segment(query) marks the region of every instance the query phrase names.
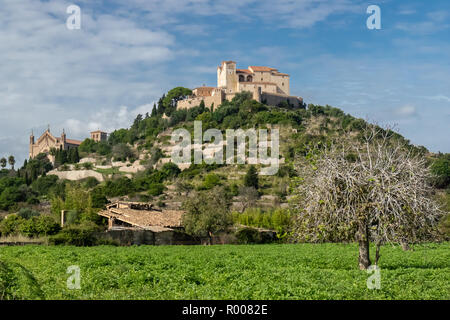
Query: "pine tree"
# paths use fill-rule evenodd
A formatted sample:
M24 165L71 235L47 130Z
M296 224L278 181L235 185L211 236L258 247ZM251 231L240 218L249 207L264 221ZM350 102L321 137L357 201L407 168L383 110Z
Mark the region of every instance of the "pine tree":
M165 94L163 94L163 96L159 99L157 109L157 114L162 115L165 111L164 102Z
M155 117L157 114L157 110L156 105L155 103L151 112L151 117Z
M205 112L205 108L206 109L204 100L203 99L200 103L199 108L200 109L199 112L201 113Z
M253 165L251 165L248 170L244 178L244 185L247 187L253 187L258 190L259 184L258 174L255 166Z

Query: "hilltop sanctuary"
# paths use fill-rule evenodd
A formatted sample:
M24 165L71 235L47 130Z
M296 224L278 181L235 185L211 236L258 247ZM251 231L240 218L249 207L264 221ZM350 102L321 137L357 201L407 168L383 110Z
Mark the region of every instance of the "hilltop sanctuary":
M279 72L277 69L263 66L249 66L248 69L236 69L236 62L232 61L223 61L217 69L217 87L210 87L204 86L193 89L193 95L183 100L178 101L177 105L177 109L190 108L198 106L202 100L208 108L213 104L218 107L224 100L231 100L237 93L246 91L251 92L254 100L268 105L275 106L282 102L286 102L295 107L297 107L303 104L303 98L290 95L289 82L290 77L288 74Z

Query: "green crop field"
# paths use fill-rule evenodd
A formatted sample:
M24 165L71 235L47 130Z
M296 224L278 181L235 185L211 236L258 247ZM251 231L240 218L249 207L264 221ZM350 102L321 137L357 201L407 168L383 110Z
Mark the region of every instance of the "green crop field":
M353 244L312 244L185 246L162 246L118 247L108 246L86 247L42 246L0 247L0 285L12 285L17 298L74 299L450 299L450 243L415 245L413 251L403 252L401 248L388 246L382 247L380 264L381 288L369 290L366 284L369 274L357 268L357 246ZM72 265L79 265L81 272L81 290L71 290L67 289L67 268Z

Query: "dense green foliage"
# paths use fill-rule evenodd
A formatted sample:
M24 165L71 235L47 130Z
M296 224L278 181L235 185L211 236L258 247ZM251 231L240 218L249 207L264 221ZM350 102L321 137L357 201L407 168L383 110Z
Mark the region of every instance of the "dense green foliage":
M358 270L355 258L358 247L354 244L236 245L196 246L84 247L60 246L56 247L34 246L2 248L0 259L9 263L19 263L34 276L46 299L257 299L450 299L450 243L414 245L413 250L405 252L399 247L386 246L382 248L383 254L380 262L381 274L381 290L369 290L366 285L369 273ZM67 285L67 267L78 264L82 273L80 290L68 290Z
M58 167L65 164L74 164L79 162L80 158L78 150L78 147L74 148L70 148L66 150L61 147L58 149L52 148L49 153L55 157L55 167Z
M23 178L26 184L28 185L35 181L39 176L44 175L48 172L54 168L45 154L41 153L32 159L28 160L29 161L25 160L23 166L17 172L17 176Z
M444 155L439 155L437 159L433 161L432 165L431 166L431 170L432 172L435 176L433 180L434 185L438 188L446 188L450 187L450 154L442 154Z
M30 187L27 186L24 179L22 178L6 176L0 179L0 210L8 210L16 207L18 202L24 202L32 198L33 200L34 194Z
M79 147L79 151L81 152L88 153L96 153L104 156L110 154L112 149L110 144L109 143L104 141L98 142L95 141L91 139L85 139L81 144Z
M280 208L266 211L264 211L258 208L251 208L244 211L243 213L233 212L233 221L238 224L254 227L264 228L274 230L281 236L287 233L292 225L292 216L289 210Z
M215 233L226 230L232 223L231 216L229 210L229 200L226 198L224 188L216 187L206 193L195 193L183 203L183 207L186 211L186 213L183 217L183 223L186 233L194 236L203 237L210 237Z
M92 222L84 222L78 225L70 225L54 236L50 237L49 242L50 244L59 245L88 246L96 245L99 242L95 236L95 233L102 230L99 226Z
M259 232L257 229L248 227L243 227L245 228L240 228L235 234L236 237L239 244L262 244L269 243L273 242L273 239L266 233Z
M15 235L20 234L28 237L32 237L45 236L55 234L60 230L60 226L52 216L44 215L36 215L31 217L27 219L19 215L10 215L5 219L0 222L0 233L2 236Z

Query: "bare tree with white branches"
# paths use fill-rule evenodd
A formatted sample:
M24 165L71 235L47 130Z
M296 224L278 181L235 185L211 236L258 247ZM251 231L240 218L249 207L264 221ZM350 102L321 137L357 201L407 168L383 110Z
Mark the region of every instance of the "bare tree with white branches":
M371 264L369 252L369 242L373 241L376 245L375 265L378 263L380 245L384 243L410 243L418 240L432 237L436 225L443 213L433 198L433 190L429 183L430 173L424 156L402 143L390 128L383 128L369 124L362 130L359 140L346 135L341 135L338 141L329 145L309 159L308 163L299 164L298 169L302 180L294 190L293 209L298 213L294 230L294 237L299 241L357 241L359 245L359 269L367 269Z

